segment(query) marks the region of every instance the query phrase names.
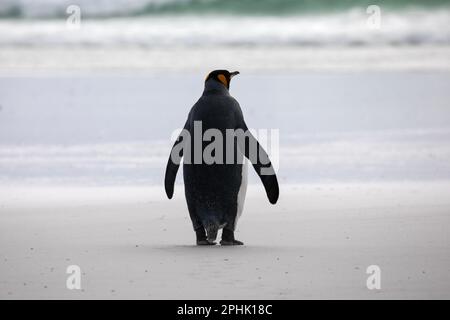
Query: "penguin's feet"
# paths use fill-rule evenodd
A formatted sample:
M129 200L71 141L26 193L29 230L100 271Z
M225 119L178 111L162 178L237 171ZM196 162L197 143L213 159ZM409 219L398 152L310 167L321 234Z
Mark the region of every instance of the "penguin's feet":
M200 246L204 246L213 245L217 244L215 242L211 242L206 239L202 240L197 240L197 245Z
M223 240L223 238L220 242L221 245L224 246L242 245L244 245L244 243L238 240L235 240L235 239L231 241Z
M244 245L244 243L234 238L234 231L229 230L227 229L223 229L222 235L222 239L220 242L220 244L224 246L237 245Z
M195 230L196 234L196 244L199 246L215 245L216 243L213 241L209 241L207 238L205 230L202 228Z

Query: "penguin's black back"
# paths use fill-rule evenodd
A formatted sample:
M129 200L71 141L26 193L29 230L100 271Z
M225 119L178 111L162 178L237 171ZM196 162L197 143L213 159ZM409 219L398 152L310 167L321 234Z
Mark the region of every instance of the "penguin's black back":
M194 121L201 121L202 127L202 135L209 129L216 129L220 131L223 138L223 164L207 164L203 162L199 164L193 164L194 157L191 157L191 164L187 163L185 154L183 169L186 201L195 227L206 227L211 224L233 228L237 212L237 196L242 182L242 155L239 151L236 142L233 143L234 155L241 160L238 164L236 160L231 164L226 164L226 129L235 129L239 127L242 120L242 113L236 100L230 96L227 89L220 84L212 81L212 85L206 87L202 96L191 110L187 122L191 136L191 151L195 150L194 127ZM210 142L212 141L202 142L202 151Z

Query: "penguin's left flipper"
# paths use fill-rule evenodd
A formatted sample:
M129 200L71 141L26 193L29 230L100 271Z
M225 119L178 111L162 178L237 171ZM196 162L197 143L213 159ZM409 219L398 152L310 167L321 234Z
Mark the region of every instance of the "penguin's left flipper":
M248 130L247 126L242 119L241 129L245 132L247 137L244 142L239 140L239 146L240 150L244 153L245 157L249 159L262 182L266 191L267 196L271 204L275 204L279 197L279 187L276 175L270 160L267 153L262 147L254 136ZM256 146L256 154L250 154L250 150L255 150L254 148L250 148L250 146Z

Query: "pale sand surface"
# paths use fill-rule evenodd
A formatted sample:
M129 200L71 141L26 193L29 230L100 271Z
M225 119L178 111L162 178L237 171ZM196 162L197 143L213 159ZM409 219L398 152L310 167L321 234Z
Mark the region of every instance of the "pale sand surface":
M266 199L261 185L251 186L236 236L247 244L242 247L196 247L181 187L177 186L174 200L168 201L160 187L1 187L0 195L0 299L47 298L52 299L107 298L193 299L238 298L274 299L343 298L393 299L402 298L450 298L450 182L422 182L415 183L313 184L282 186L280 202L274 207ZM82 273L82 291L66 289L66 267L74 264L80 266ZM366 286L366 267L377 264L381 269L381 290L368 290Z

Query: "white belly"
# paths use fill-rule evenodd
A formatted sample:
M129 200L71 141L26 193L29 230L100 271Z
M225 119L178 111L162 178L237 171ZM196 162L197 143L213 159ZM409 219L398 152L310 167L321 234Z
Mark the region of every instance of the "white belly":
M242 178L240 187L237 198L237 213L234 225L234 228L236 228L237 222L241 215L243 210L246 193L247 188L248 176L248 162L245 158L242 167Z

